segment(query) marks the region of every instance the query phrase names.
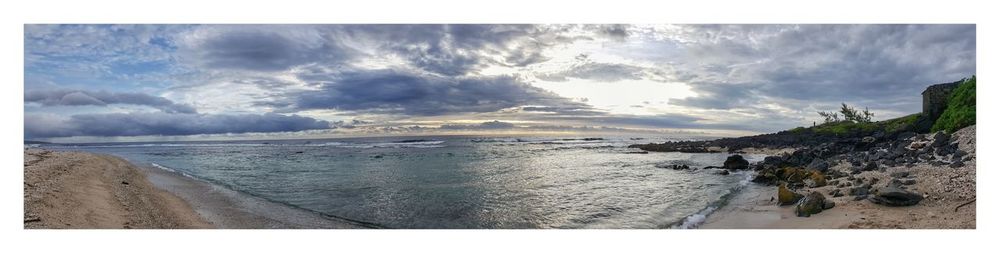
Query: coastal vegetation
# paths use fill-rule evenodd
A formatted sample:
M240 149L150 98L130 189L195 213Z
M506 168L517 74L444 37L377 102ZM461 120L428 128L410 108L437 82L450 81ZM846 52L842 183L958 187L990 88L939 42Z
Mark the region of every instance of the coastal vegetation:
M851 135L855 133L862 133L862 134L879 132L888 133L895 133L903 131L910 131L915 130L917 121L921 118L921 114L919 113L909 115L877 122L871 122L869 118L867 121L855 121L847 120L825 123L809 129L804 128L796 130L802 132L808 130L818 134L842 136Z
M821 111L817 113L824 117L824 123L830 123L848 121L858 123L871 123L874 113L869 111L867 107L861 111L849 106L845 103L842 103L842 106L839 112L829 112ZM843 115L843 118L841 119L840 115Z
M953 132L965 127L976 123L976 78L974 74L972 77L964 80L952 93L948 100L947 107L940 117L936 121L932 127L932 131L943 131Z

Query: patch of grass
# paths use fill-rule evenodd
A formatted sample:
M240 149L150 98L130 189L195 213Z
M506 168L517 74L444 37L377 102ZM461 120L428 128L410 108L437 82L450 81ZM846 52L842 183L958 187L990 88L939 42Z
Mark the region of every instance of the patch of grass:
M859 123L850 121L842 121L838 122L834 122L826 123L813 127L813 131L820 134L829 134L838 136L853 135L857 133L869 133L880 129L879 125L875 123L871 123L863 122Z
M944 130L948 132L953 132L970 125L976 124L976 110L975 85L976 79L974 75L971 78L967 79L953 91L949 99L947 107L932 127L932 131L937 131Z
M898 132L910 129L918 120L922 113L916 113L910 115L878 122L883 128L885 132L889 133Z
M812 127L797 127L786 131L795 134L802 134L813 133L823 135L831 135L840 137L855 136L865 136L873 134L880 131L889 134L905 131L914 131L914 126L919 120L922 114L920 112L906 116L877 122L862 122L842 121L825 123Z

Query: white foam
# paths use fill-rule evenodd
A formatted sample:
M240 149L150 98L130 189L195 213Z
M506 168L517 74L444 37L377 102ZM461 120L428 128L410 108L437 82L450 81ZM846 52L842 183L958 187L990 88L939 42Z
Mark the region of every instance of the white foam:
M167 167L160 165L156 163L152 163L153 166L158 168L164 170L177 173L177 171Z
M676 225L672 228L679 229L691 229L696 228L701 225L706 221L708 216L721 206L713 206L711 205L685 218L679 225ZM735 194L749 184L756 173L752 171L739 171L732 174L743 175L744 177L737 185L737 186L730 189L726 192L722 198L731 197L730 195Z
M182 175L182 176L198 180L202 180L186 173L178 171L174 169L164 166L155 163L151 163L153 166L159 169Z
M703 209L697 213L686 217L682 223L673 228L680 229L691 229L696 228L702 224L707 220L708 215L715 211L716 207L709 206Z

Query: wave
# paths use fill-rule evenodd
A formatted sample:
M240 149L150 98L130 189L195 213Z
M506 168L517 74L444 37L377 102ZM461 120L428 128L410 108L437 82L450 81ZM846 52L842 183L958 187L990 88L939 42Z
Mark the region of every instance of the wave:
M708 205L697 212L682 219L680 221L674 222L670 228L679 229L693 229L698 227L704 223L710 215L720 208L724 206L750 183L755 172L749 171L744 171L742 172L734 172L734 174L741 174L745 177L737 185L731 188L717 200L710 203Z
M112 148L135 147L271 147L275 146L292 147L326 147L349 148L434 148L445 147L444 141L434 140L405 140L396 142L365 143L359 142L337 142L315 143L158 143L136 144L87 145L73 145L70 147L95 148Z
M594 143L598 143L606 140L605 138L591 137L585 138L566 138L544 139L533 139L511 138L496 138L474 139L470 140L471 142L478 143L514 143L537 144L571 144Z
M519 138L487 138L483 139L471 139L470 142L477 143L518 143L531 142L531 141Z
M338 148L363 148L361 149L370 148L436 148L445 147L444 141L430 140L404 140L406 141L375 143L361 143L339 142L330 142L318 144L308 144L305 146L337 147Z
M179 174L185 177L201 181L205 181L201 179L187 173L170 168L166 166L163 166L159 164L155 163L151 163L152 166L157 168L163 170L173 173Z

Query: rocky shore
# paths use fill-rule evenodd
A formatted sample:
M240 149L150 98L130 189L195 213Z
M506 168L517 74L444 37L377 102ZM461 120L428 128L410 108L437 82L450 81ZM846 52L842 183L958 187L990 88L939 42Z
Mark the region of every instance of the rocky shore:
M903 133L894 138L880 141L876 138L862 138L856 142L838 141L800 149L780 155L767 157L764 161L750 166L757 173L752 181L758 184L708 219L704 228L975 228L976 190L976 126L972 125L950 134L943 132L928 134Z

